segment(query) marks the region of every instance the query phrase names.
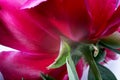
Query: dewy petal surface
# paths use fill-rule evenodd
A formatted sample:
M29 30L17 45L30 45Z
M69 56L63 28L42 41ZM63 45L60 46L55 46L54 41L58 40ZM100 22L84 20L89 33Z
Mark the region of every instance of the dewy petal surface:
M0 12L0 14L2 22L1 21L2 25L0 28L2 32L0 32L1 35L0 36L2 40L0 40L0 43L4 45L12 47L23 51L42 52L46 52L46 51L51 53L59 50L59 38L52 30L51 32L52 26L45 18L46 17L38 16L37 14L37 17L39 17L39 21L37 18L37 20L33 17L36 17L36 15L31 16L27 11L19 9L19 5L14 6L14 4L6 1L1 2L1 4L2 8ZM6 33L4 32L7 31ZM47 30L46 28L47 26Z

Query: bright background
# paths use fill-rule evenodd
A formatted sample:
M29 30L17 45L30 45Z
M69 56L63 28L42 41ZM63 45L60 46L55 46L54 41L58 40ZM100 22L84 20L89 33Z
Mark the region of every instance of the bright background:
M117 80L120 80L120 55L117 56L119 57L118 60L113 60L115 61L112 60L110 61L106 64L104 65L107 67L114 73L117 78ZM17 51L15 50L10 48L0 45L0 51ZM82 80L87 80L88 70L88 68L84 70L84 74L83 75ZM0 72L0 80L4 80L2 74Z

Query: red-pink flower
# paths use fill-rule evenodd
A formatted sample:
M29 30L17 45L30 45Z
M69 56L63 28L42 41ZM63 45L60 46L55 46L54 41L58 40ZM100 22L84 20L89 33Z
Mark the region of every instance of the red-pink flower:
M20 52L8 51L10 52L1 52L0 55L0 70L6 80L21 80L22 76L25 80L40 80L40 72L43 72L53 77L58 80L65 80L66 78L67 70L66 72L66 67L64 66L60 68L52 70L47 70L47 66L52 63L57 56L59 51L61 38L59 37L63 36L73 41L74 42L83 42L81 41L93 42L98 40L106 36L111 34L116 31L120 24L120 7L118 3L119 0L35 0L37 1L31 0L12 0L14 1L8 0L0 0L0 44L14 48L20 50ZM81 77L83 68L83 61L80 60L80 61L77 66L79 77Z

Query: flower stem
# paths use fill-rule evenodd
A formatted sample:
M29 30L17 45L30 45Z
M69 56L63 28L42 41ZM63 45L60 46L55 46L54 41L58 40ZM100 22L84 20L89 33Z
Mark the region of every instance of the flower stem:
M94 75L95 79L96 80L102 80L102 78L98 68L94 59L92 55L92 50L91 52L90 48L92 45L87 44L83 44L80 48L81 53L82 52L85 59L88 63L90 67L90 68L92 71Z

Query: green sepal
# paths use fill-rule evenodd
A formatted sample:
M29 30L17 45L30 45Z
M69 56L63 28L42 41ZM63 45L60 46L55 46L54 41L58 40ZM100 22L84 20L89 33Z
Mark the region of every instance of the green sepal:
M120 54L120 50L116 49L115 49L112 47L103 42L99 42L99 46L100 45L113 51L119 54Z
M44 80L55 80L55 79L49 76L42 73L40 73L41 78Z
M114 32L113 34L109 36L102 39L101 38L101 42L102 42L111 47L115 49L118 48L120 48L120 33L118 32Z
M79 80L76 70L75 65L72 59L71 60L71 56L70 56L67 58L66 59L67 70L68 72L69 80Z
M60 51L58 56L53 63L48 66L47 68L49 69L58 68L62 66L66 63L66 59L70 54L70 47L63 39L61 42Z
M102 78L102 80L117 80L113 73L107 68L99 64L97 64L99 70ZM94 77L93 73L92 73L91 69L89 69L88 78L88 80L96 80Z

